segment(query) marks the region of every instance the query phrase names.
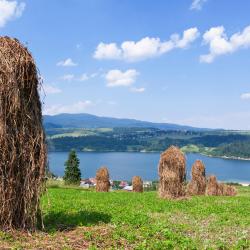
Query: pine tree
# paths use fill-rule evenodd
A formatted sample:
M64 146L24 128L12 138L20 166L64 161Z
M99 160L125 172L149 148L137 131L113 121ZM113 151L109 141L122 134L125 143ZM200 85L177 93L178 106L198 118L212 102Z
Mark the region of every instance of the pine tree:
M64 178L63 178L66 184L71 185L69 184L78 185L80 184L81 176L81 172L79 166L80 162L78 158L75 150L71 150L69 154L68 159L65 163L65 169Z

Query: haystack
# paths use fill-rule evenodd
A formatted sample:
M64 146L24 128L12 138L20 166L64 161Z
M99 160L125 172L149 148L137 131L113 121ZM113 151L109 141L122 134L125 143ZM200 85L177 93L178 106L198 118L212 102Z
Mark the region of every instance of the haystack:
M213 175L208 178L208 179L206 191L206 194L210 196L215 196L220 195L221 191L222 193L220 185L218 184L216 176Z
M140 176L135 176L132 178L132 182L133 192L143 192L143 182Z
M233 186L222 183L220 183L219 186L219 190L218 195L227 196L235 196L237 193L236 189Z
M39 200L42 190L45 175L46 157L45 136L42 125L42 120L41 105L38 92L39 82L37 70L34 60L29 52L18 40L5 37L0 37L0 229L11 229L15 228L31 230L35 229L37 222L39 212Z
M186 175L186 160L184 155L180 150L180 149L174 146L171 146L171 147L161 154L159 165L159 196L162 198L179 198L185 196L184 181L185 183Z
M202 161L198 160L193 164L192 169L192 177L191 181L188 185L188 194L193 195L204 195L206 190L206 182L205 171L205 167Z
M96 191L99 192L108 192L110 188L109 173L107 168L105 167L101 167L96 173Z

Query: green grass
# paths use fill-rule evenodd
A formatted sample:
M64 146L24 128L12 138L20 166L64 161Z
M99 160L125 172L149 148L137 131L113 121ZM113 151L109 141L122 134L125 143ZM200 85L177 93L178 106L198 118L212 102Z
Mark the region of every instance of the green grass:
M122 192L98 193L77 188L66 188L58 187L49 189L42 199L42 205L44 220L45 232L38 232L31 236L18 237L7 234L0 234L0 241L17 249L27 249L31 246L42 247L55 246L51 249L80 249L84 246L90 249L250 249L250 187L240 187L238 197L194 197L186 200L176 201L159 200L156 192L146 192L142 194Z
M57 138L70 137L79 137L90 136L99 135L103 133L111 132L114 130L111 128L99 128L95 129L70 129L69 128L70 132L65 129L61 129L61 133L57 133L53 135L49 136L48 137L48 138L53 139ZM59 129L55 131L60 131Z

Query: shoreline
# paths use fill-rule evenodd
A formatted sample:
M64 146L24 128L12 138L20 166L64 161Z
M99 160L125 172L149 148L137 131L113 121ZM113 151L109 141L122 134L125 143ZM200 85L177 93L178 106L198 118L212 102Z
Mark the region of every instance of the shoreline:
M235 157L231 156L215 156L204 153L197 153L211 158L214 158L225 159L234 160L249 161L250 161L250 158ZM188 153L193 153L191 152L190 152Z
M246 158L230 156L216 156L204 153L205 152L195 152L189 151L191 152L183 152L184 154L188 154L192 153L194 154L198 154L212 158L226 159L231 160L249 161L250 161L250 158ZM143 151L145 150L139 151L101 151L88 150L84 151L78 151L76 152L89 153L145 153L157 153L161 154L163 151ZM68 151L49 151L48 154L51 153L68 153Z

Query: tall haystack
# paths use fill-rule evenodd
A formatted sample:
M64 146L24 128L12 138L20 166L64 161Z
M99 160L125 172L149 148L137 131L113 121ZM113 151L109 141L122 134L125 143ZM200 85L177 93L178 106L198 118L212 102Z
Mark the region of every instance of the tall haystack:
M204 195L206 190L206 183L205 170L205 166L202 161L198 160L193 164L192 169L192 178L189 184L188 185L188 194L193 195Z
M171 147L161 154L158 172L159 170L159 196L162 198L179 198L185 196L184 181L185 183L186 175L186 160L184 155L180 150L180 149L174 146L171 146Z
M20 229L33 230L36 226L39 212L39 200L42 190L45 175L46 157L45 136L42 125L42 120L41 105L38 92L39 82L36 65L30 53L18 40L5 37L0 37L0 229L11 229L16 228Z
M219 184L218 184L216 176L213 175L208 178L208 179L206 191L206 194L210 196L215 196L220 195L221 189Z
M107 168L105 167L101 167L101 168L97 170L96 175L96 191L99 192L108 192L110 188L109 173Z
M135 176L132 178L132 182L133 192L143 192L143 182L140 176Z

